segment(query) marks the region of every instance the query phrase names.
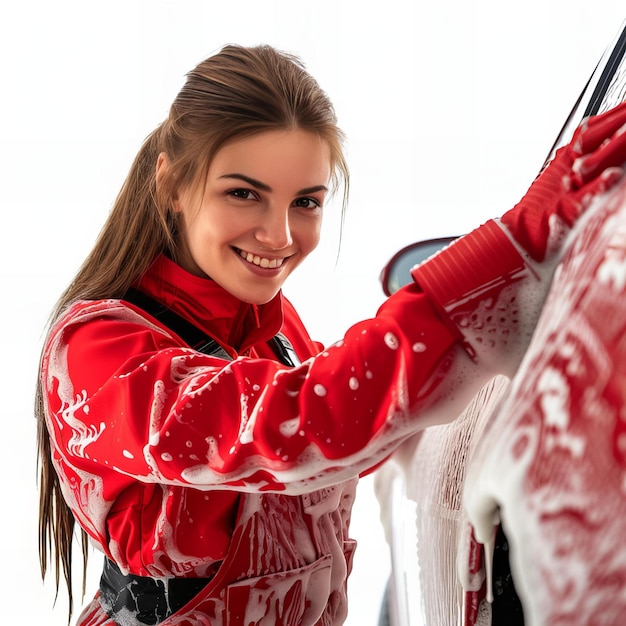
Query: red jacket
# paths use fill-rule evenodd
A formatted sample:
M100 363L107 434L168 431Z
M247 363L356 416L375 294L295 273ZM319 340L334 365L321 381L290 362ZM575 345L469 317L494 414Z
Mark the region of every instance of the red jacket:
M382 460L403 440L432 421L432 417L416 418L430 403L430 391L446 373L449 352L457 340L416 284L389 298L375 317L353 326L339 342L325 350L310 339L294 309L282 295L261 307L241 303L212 281L191 275L163 256L156 261L137 286L216 338L235 360L227 361L190 350L183 341L140 309L118 300L75 303L56 323L47 339L42 372L54 461L65 496L78 521L104 553L124 571L151 577L213 577L227 555L234 531L260 540L258 529L240 530L245 524L240 507L253 506L265 525L265 542L301 549L300 562L306 564L336 560L320 610L340 624L345 616L345 585L352 548L346 537L355 477ZM293 369L279 363L266 343L279 329L288 337L303 363ZM275 519L295 512L304 516L302 530L310 539L285 541ZM94 605L84 614L81 624L106 624L106 616ZM318 509L310 503L325 501L338 508L340 495L346 509L339 517L328 508ZM248 571L248 578L284 569L278 555L268 569ZM327 539L331 536L346 543L340 560ZM229 623L222 604L208 624ZM320 537L320 510L329 526Z

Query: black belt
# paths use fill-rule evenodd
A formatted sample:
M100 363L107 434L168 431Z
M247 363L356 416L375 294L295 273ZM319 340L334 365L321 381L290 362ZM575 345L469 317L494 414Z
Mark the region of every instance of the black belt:
M117 623L127 623L129 613L133 614L137 623L153 626L158 624L183 607L199 593L209 582L211 578L179 578L159 579L128 574L123 574L117 565L106 558L100 582L100 602L107 615Z

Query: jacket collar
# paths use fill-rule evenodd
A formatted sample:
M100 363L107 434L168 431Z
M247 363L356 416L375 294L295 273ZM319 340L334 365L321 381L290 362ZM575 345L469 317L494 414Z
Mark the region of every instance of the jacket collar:
M283 323L282 294L280 293L268 303L261 305L255 305L242 302L209 278L195 276L164 255L160 255L137 283L138 289L158 300L177 313L209 334L225 347L234 349L237 354L245 353L254 345L271 339L280 329Z

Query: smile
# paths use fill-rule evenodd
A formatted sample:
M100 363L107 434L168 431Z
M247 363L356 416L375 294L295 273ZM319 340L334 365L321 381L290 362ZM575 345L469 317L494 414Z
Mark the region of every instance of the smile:
M285 259L283 258L275 258L271 259L252 254L252 253L241 250L238 250L239 255L248 262L253 264L262 268L275 269L281 266Z

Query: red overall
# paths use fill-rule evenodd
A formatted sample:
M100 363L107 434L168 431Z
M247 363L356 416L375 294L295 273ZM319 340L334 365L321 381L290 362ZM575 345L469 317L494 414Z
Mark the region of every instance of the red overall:
M355 542L347 538L347 530L357 479L295 498L276 494L243 494L232 541L227 555L216 575L206 588L181 610L162 622L162 626L183 626L216 625L241 626L253 624L272 626L304 626L341 624L346 618L346 581L350 571ZM94 626L98 624L112 624L96 599L83 613L79 622L82 626Z
M55 324L46 343L42 373L53 458L66 500L95 545L125 573L156 578L213 578L207 587L163 624L342 624L346 615L346 585L354 544L347 534L357 475L379 463L404 439L437 419L428 411L446 374L457 339L416 284L389 298L375 317L353 326L341 341L324 350L309 337L289 302L281 295L259 307L241 303L210 280L188 274L170 260L159 257L137 286L216 338L234 360L228 361L191 350L180 338L139 309L118 300L77 302ZM278 362L266 342L280 330L290 340L303 364L292 368ZM79 626L113 624L95 597L79 619ZM123 619L117 622L135 625L132 614Z

